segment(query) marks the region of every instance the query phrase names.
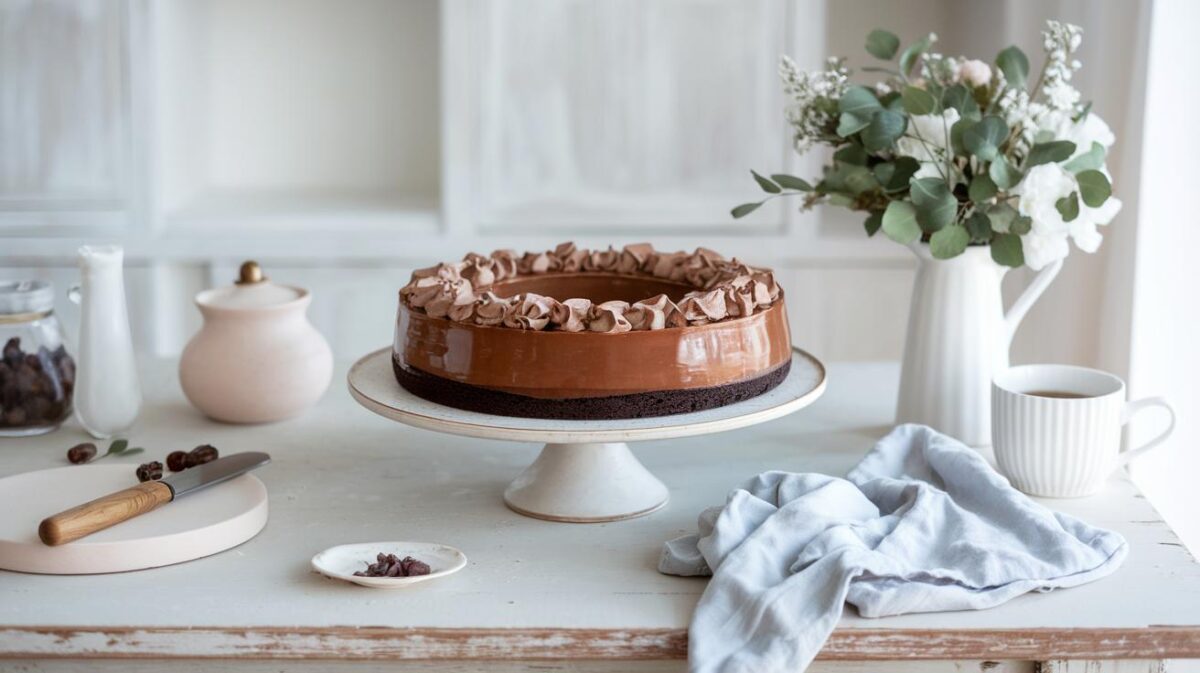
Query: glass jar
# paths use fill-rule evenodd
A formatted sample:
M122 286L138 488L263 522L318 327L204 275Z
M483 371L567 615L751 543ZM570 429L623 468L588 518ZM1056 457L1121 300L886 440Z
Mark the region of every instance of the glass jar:
M44 281L0 281L0 437L27 436L56 430L71 413L75 376L75 364L64 345L61 325L53 313L54 291L52 284Z

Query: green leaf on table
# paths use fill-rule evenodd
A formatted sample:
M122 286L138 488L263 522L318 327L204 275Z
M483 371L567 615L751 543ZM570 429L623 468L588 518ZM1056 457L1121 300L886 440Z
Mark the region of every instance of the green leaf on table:
M755 180L763 191L773 194L779 194L782 190L779 185L764 177L752 170L751 173Z
M891 148L899 137L903 135L907 125L907 119L901 114L886 109L882 109L873 115L870 123L862 132L861 136L865 149L875 152Z
M991 221L987 214L980 210L976 210L967 220L965 224L966 229L969 234L972 241L986 242L991 238L992 232Z
M937 101L931 94L923 89L909 85L905 87L901 95L902 102L904 111L911 115L927 115L933 113L937 106Z
M1106 176L1098 170L1087 170L1079 173L1075 176L1079 186L1079 192L1083 202L1088 206L1094 208L1101 206L1111 195L1112 191L1111 184Z
M854 115L865 119L869 121L871 116L877 111L883 109L879 101L873 92L863 86L850 86L838 100L838 109L840 113Z
M1056 201L1056 208L1063 218L1064 222L1070 222L1074 220L1078 217L1080 209L1078 196L1078 192L1073 192L1066 197L1061 198Z
M922 229L927 232L937 231L954 221L957 211L958 201L940 178L923 178L912 180L910 187L910 192L913 204L917 214L917 220Z
M1017 215L1011 222L1009 230L1012 233L1022 236L1029 233L1032 228L1032 220L1030 217L1022 215Z
M999 233L1010 233L1012 224L1019 215L1019 212L1009 204L1004 202L1000 202L989 207L986 212L992 230Z
M965 149L978 158L985 161L991 161L998 155L1000 145L1006 140L1008 133L1007 124L1000 117L993 115L984 116L978 123L964 129L962 136L962 142Z
M875 29L868 34L865 47L869 53L879 59L887 61L892 59L896 54L900 45L900 40L896 35L888 31L880 29Z
M836 131L837 135L844 138L854 134L867 127L870 122L870 118L864 118L852 113L844 112L839 115L839 122Z
M1104 146L1097 142L1093 142L1090 148L1087 152L1078 155L1063 164L1063 168L1069 172L1076 173L1089 170L1095 170L1101 168L1104 164L1106 153Z
M118 455L124 453L128 447L129 442L124 439L115 439L110 445L109 449L107 450L107 454L111 454Z
M1008 85L1012 88L1019 89L1025 88L1029 70L1029 62L1023 51L1014 45L1002 50L996 58L996 66L1004 75Z
M968 198L977 204L992 198L997 194L998 190L997 186L987 173L981 173L973 178L968 189Z
M921 230L916 219L916 210L912 204L904 201L892 201L888 206L882 217L882 229L889 238L903 244L908 244L918 239L921 235Z
M947 88L943 94L942 99L943 110L951 108L958 110L961 119L979 120L981 116L980 109L970 90L962 84L956 84Z
M1035 144L1030 150L1024 165L1026 169L1043 164L1060 162L1072 157L1076 148L1075 143L1068 141L1053 141Z
M741 218L753 212L761 206L765 202L756 202L752 203L747 203L736 206L731 211L732 217L736 219Z
M899 156L894 161L877 164L873 169L877 181L882 185L885 192L896 192L908 189L911 178L920 167L920 162L909 156Z
M1023 176L1021 172L1012 166L1003 155L999 155L989 164L988 175L999 189L1010 189L1017 185L1021 180Z
M928 36L907 47L901 55L899 61L899 70L904 76L908 76L921 55L932 43Z
M770 176L775 183L784 188L799 191L809 192L813 190L812 185L801 178L785 174L774 174Z
M835 152L833 156L835 161L856 165L866 166L868 162L868 154L861 146L855 143L851 143L844 146Z
M1022 243L1020 236L1010 233L999 233L993 239L990 246L990 250L993 260L999 264L1015 268L1024 265L1024 259Z
M963 226L953 225L942 228L933 234L930 240L930 250L933 257L939 259L947 259L955 257L963 253L970 241L971 236Z
M872 211L868 216L864 222L864 227L869 237L873 236L878 232L882 225L883 215L883 211Z

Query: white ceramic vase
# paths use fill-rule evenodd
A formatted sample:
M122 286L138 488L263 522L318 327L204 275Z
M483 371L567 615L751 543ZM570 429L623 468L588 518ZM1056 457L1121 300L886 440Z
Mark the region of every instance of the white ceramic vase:
M1061 259L1042 269L1006 314L1002 307L1001 282L1008 268L995 263L987 246L971 246L960 256L946 260L934 259L927 244L915 243L910 247L919 259L910 309L897 410L897 423L922 423L975 447L991 444L990 405L992 376L1008 368L1010 342L1020 322L1061 269Z
M72 299L81 302L81 311L77 377L74 395L74 405L77 418L89 433L98 438L108 438L129 429L140 414L142 399L128 317L123 279L123 249L119 246L82 246L78 253L81 276L81 285L71 291Z

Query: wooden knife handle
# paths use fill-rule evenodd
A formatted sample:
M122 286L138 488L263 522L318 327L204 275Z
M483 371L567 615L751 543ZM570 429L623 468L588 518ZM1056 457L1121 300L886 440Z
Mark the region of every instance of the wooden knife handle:
M68 543L150 511L172 500L173 494L170 487L158 481L148 481L118 492L107 495L70 509L43 520L39 527L39 537L47 545L55 546Z

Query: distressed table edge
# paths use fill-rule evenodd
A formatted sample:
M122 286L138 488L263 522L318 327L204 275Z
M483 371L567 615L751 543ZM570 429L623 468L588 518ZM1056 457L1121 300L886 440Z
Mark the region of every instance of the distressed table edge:
M342 627L176 627L0 626L0 659L92 658L119 659L188 659L207 658L408 660L647 659L683 659L687 652L687 630L680 629L439 628ZM817 659L846 661L986 659L990 660L1115 659L1157 659L1200 658L1200 626L1159 626L1135 628L1065 628L929 630L881 629L845 629L834 632Z

